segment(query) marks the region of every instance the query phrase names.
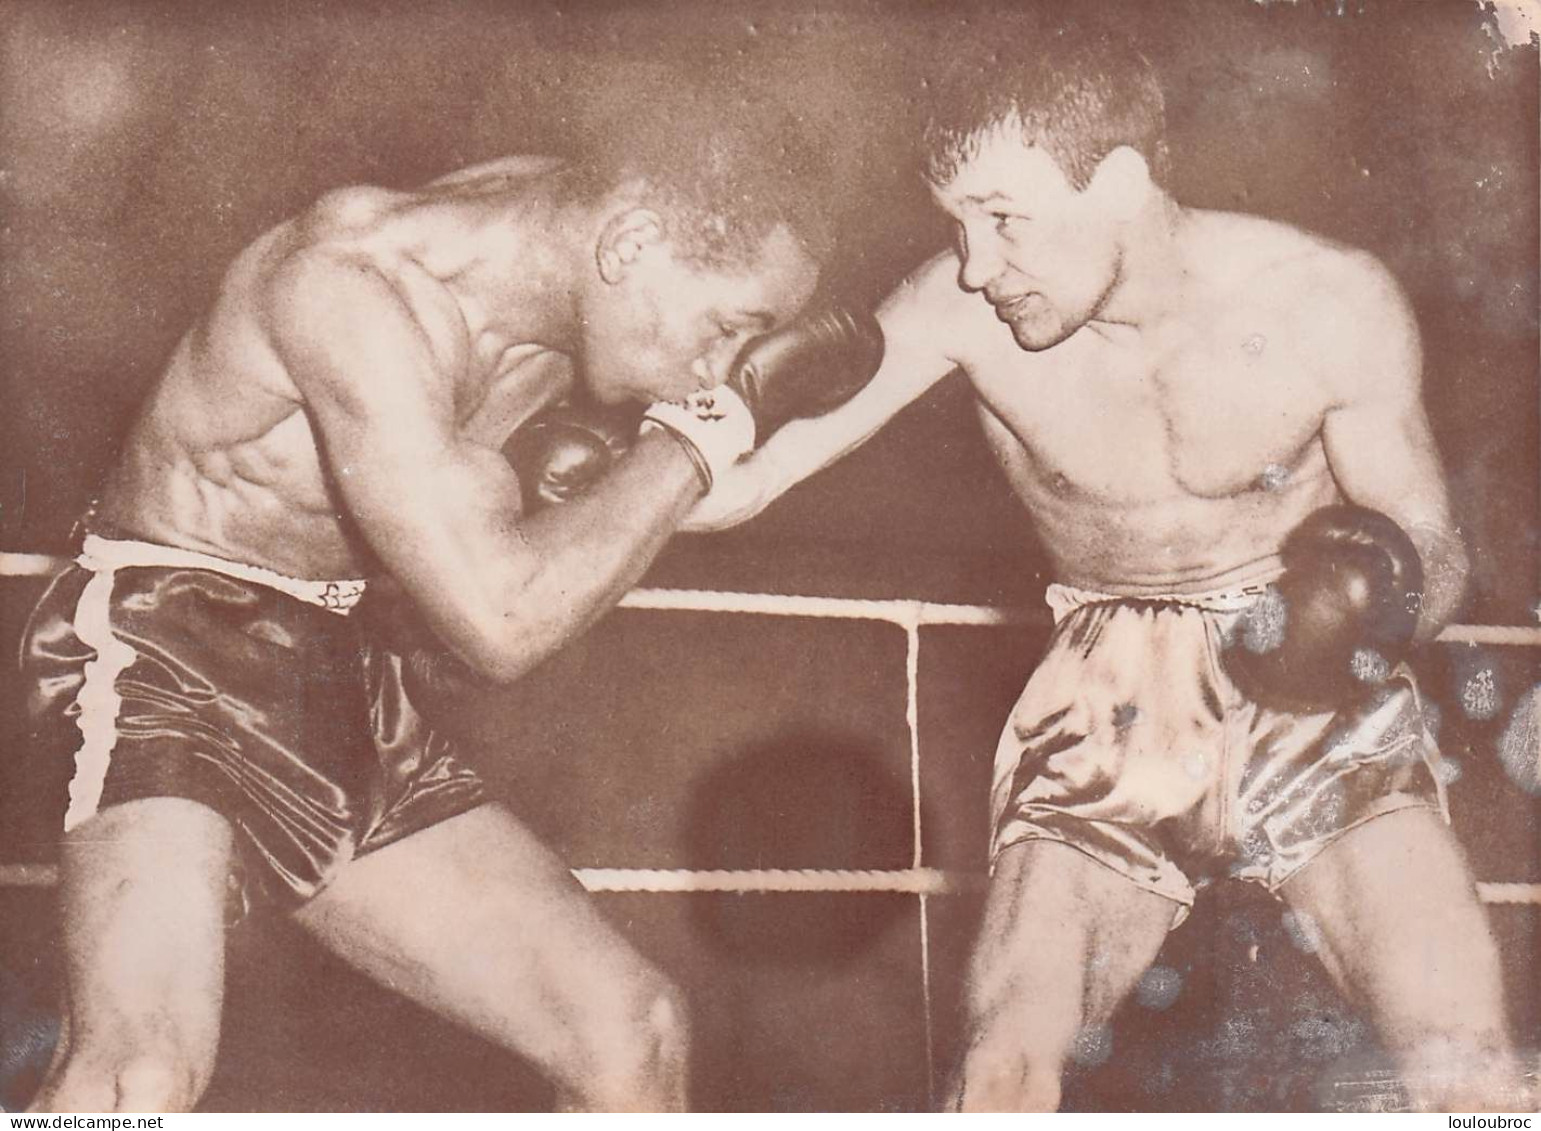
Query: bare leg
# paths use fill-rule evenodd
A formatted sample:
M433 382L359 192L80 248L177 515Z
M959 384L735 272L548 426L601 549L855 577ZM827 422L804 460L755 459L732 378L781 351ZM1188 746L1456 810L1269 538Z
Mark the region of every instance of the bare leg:
M568 1107L615 1110L683 1110L687 1094L685 1014L676 990L614 931L572 877L569 869L505 810L488 805L418 833L350 864L327 890L299 913L299 921L319 940L357 968L403 994L539 1065L557 1084Z
M1343 835L1280 889L1285 901L1313 927L1321 959L1344 993L1364 1001L1382 1036L1397 1059L1414 1102L1423 1108L1462 1111L1481 1109L1515 1110L1535 1098L1520 1095L1520 1075L1506 1036L1502 985L1496 945L1455 837L1430 810L1409 809L1375 819Z
M1078 1040L1097 1040L1116 1007L1157 954L1173 919L1175 903L1142 889L1070 847L1047 841L1028 841L1002 853L991 882L980 938L971 961L966 993L967 1029L965 1052L947 1103L949 1110L982 1111L1054 1110L1059 1105L1062 1069Z
M230 827L216 813L192 801L157 797L110 808L67 835L63 845L63 935L68 986L68 1015L51 1071L31 1106L36 1111L169 1111L190 1109L208 1083L217 1047L223 995L225 896L231 849Z

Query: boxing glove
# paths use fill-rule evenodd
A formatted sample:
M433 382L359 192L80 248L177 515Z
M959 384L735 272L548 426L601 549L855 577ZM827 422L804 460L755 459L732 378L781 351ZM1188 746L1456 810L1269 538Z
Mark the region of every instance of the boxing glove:
M525 514L574 499L595 485L628 450L636 429L636 411L563 404L546 411L513 432L501 450L518 476ZM365 633L404 659L403 679L413 702L441 701L474 691L486 691L491 685L451 653L421 619L414 603L392 578L372 579L352 615Z
M1416 549L1407 534L1388 516L1365 507L1343 504L1318 509L1291 532L1280 551L1285 571L1258 603L1240 619L1224 652L1226 671L1244 695L1265 706L1297 712L1336 710L1352 704L1385 678L1409 651L1418 620L1423 583L1422 566Z
M745 343L722 386L692 395L684 401L653 404L645 414L645 424L670 430L690 455L707 491L718 474L755 449L791 419L819 416L841 405L867 384L880 366L885 351L882 331L872 314L830 304L792 323Z
M637 416L620 411L562 405L542 414L514 432L503 446L503 454L518 475L525 512L573 499L593 486L629 448L636 430Z

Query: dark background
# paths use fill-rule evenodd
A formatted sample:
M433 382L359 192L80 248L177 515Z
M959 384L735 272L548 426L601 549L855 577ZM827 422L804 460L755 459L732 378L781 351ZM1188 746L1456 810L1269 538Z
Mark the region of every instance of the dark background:
M747 108L780 98L839 156L832 196L843 208L838 284L874 300L947 237L910 167L925 79L971 28L1007 24L1004 6L848 3L498 4L65 4L21 1L0 8L0 373L5 383L0 548L59 551L149 382L240 247L329 187L364 182L400 187L506 152L569 152L691 97ZM1167 89L1175 194L1190 205L1258 212L1375 252L1409 290L1424 334L1429 407L1476 572L1468 620L1534 624L1538 577L1537 48L1504 49L1476 2L1144 0L1103 4L1155 62ZM515 807L578 866L908 866L910 818L901 631L880 625L621 611L489 711L481 729L487 765ZM926 1099L916 899L897 896L603 896L618 923L692 994L703 1036L697 1100L715 1108L916 1108ZM655 585L1018 604L1034 601L1045 580L1031 531L982 448L960 378L952 377L864 448L733 533L677 539L647 579ZM1078 1068L1067 1102L1078 1107L1308 1107L1323 1102L1324 1077L1376 1063L1361 1024L1289 941L1273 904L1224 888L1173 939L1161 961L1183 979L1175 1004L1126 1008L1107 1063ZM238 936L225 1050L209 1107L525 1107L547 1099L522 1067L337 970L280 926ZM927 864L973 868L982 861L984 795L995 735L1042 642L1030 630L936 629L923 633L920 708ZM1482 879L1541 880L1536 779L1501 771L1494 745L1537 673L1526 649L1432 648L1421 664L1461 778L1451 787L1456 823ZM0 890L0 943L11 1022L52 992L55 959L48 893ZM0 859L46 859L50 809L20 785L25 748L15 676L0 686ZM957 971L973 928L974 900L929 900L938 1056L948 1054ZM1495 908L1522 1039L1541 1044L1536 909ZM35 585L0 581L1 646L11 649ZM1461 704L1485 670L1497 699L1474 713Z

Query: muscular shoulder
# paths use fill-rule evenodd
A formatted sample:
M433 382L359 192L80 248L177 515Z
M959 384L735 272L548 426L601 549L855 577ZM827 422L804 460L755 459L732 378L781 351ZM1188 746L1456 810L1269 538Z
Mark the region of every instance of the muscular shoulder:
M469 350L468 333L462 311L450 291L416 264L392 230L398 195L380 190L350 188L331 192L295 221L265 256L251 296L259 324L302 394L311 394L319 382L332 386L370 385L381 367L375 354L389 353L425 379L459 373Z
M317 311L314 265L324 257L323 249L346 245L371 226L387 194L383 189L347 189L330 192L308 209L263 234L237 256L222 277L212 303L191 330L185 346L199 372L221 373L237 371L267 379L274 392L292 398L293 388L280 367L252 363L263 358L263 345L272 346L279 305L293 297L292 309Z
M1248 214L1190 209L1184 215L1183 238L1187 263L1211 292L1232 294L1240 298L1266 288L1273 298L1309 287L1313 273L1344 259L1364 254L1290 224Z
M1302 363L1307 366L1331 401L1364 393L1367 380L1392 384L1416 382L1421 365L1417 328L1409 302L1391 272L1372 254L1280 222L1235 214L1209 213L1200 251L1210 293L1225 296L1224 304L1234 316L1281 324Z
M1341 405L1373 398L1401 399L1417 395L1421 384L1422 352L1415 315L1400 285L1385 265L1368 252L1324 243L1320 251L1301 263L1286 294L1292 335L1328 393L1330 402Z
M981 332L999 328L987 303L978 295L963 290L959 283L960 264L956 253L949 250L936 255L907 276L882 304L879 317L889 341L908 340L934 351L954 363L963 363L971 345L977 343Z
M281 298L297 292L306 301L322 301L345 274L372 280L397 305L432 329L436 306L445 306L445 314L459 313L450 293L433 279L410 252L421 237L420 209L411 195L373 187L357 186L329 191L287 225L288 229L266 257L268 297Z
M264 247L263 258L269 268L275 268L288 261L325 256L369 263L387 271L402 258L415 258L427 238L456 231L453 209L445 209L439 195L429 192L404 192L372 186L350 186L330 190L257 243Z
M1376 339L1413 333L1416 329L1410 304L1395 277L1379 259L1363 250L1321 242L1313 254L1302 258L1294 271L1285 274L1285 297L1293 300L1289 306L1331 328L1332 332Z
M374 186L348 186L330 190L321 196L297 218L297 225L303 238L318 241L364 236L378 230L393 210L393 205L402 194Z
M242 306L254 306L260 315L269 303L288 294L295 286L314 287L320 266L348 263L361 270L384 265L388 241L382 238L396 194L372 187L350 187L329 191L305 210L263 235L239 255L222 281L222 296L234 296Z

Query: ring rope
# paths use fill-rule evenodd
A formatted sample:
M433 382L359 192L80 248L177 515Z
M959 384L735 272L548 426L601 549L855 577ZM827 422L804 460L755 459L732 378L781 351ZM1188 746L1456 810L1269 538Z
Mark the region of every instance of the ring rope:
M1534 904L1541 905L1541 884L1512 882L1478 882L1476 885L1480 899L1485 903L1494 904Z
M620 607L647 610L712 612L882 621L903 626L977 626L1048 625L1047 611L897 599L871 599L685 589L638 588L622 597ZM1437 637L1443 643L1489 644L1503 646L1541 646L1541 626L1456 624L1447 626ZM67 559L55 555L0 551L0 577L42 577L61 567Z
M898 599L865 599L686 589L643 589L632 590L620 602L621 607L636 609L709 612L885 621L907 628L934 625L993 626L1049 623L1048 612Z
M1489 644L1503 646L1541 646L1541 627L1463 624L1454 624L1446 627L1436 638L1442 643Z
M67 559L53 555L6 551L0 553L0 576L21 577L32 577L45 576L62 566Z
M1046 611L893 599L866 599L682 589L635 589L620 600L621 608L877 620L907 628L938 625L967 626L1049 625L1050 617ZM1475 624L1450 624L1436 637L1440 642L1521 646L1541 646L1541 627Z
M641 869L595 869L574 869L578 881L590 892L842 893L890 893L916 895L958 894L983 888L984 876L925 868L885 870L861 869L765 869L737 870Z
M929 868L890 869L778 869L714 870L611 868L574 868L573 875L587 891L599 893L886 893L925 896L956 895L985 891L989 878L983 873L952 871ZM1482 903L1541 906L1541 883L1511 882L1480 882L1475 885ZM52 887L58 882L58 869L52 864L0 864L0 887Z

